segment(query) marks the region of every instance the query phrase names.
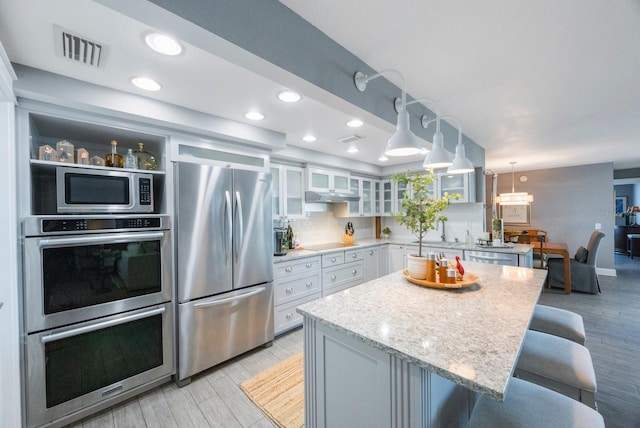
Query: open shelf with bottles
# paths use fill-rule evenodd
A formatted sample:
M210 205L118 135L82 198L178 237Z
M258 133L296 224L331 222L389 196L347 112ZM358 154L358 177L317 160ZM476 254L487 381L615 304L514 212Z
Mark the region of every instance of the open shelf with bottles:
M45 104L42 109L19 109L17 126L21 143L18 150L20 186L23 190L21 194L20 211L23 215L52 215L59 214L57 200L57 170L61 167L78 169L78 171L120 171L124 173L137 173L150 174L153 181L154 214L165 214L168 210L165 194L167 136L145 127L114 118L103 117L64 109L53 111ZM123 168L104 166L105 156L111 152L111 140L117 141L116 152L124 157L130 148L147 161L150 154L157 165L155 169L135 168ZM65 141L69 143L61 161L57 159L57 143ZM95 157L101 160L102 165L83 164L79 162L79 154L84 154L84 160ZM40 159L47 145L47 154L52 154L51 159ZM139 143L143 144L143 153L139 149ZM153 166L153 162L147 164Z

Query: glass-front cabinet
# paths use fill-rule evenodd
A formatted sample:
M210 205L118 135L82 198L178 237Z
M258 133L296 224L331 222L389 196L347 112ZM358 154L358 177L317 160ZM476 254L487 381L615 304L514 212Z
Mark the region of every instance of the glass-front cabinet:
M343 172L325 169L315 168L307 168L308 178L308 190L331 192L348 192L350 189L350 174L347 172Z
M394 210L393 205L393 184L390 179L380 181L380 191L381 195L380 197L381 215L386 216L391 216Z
M303 168L293 166L276 164L271 164L270 171L273 177L273 206L272 210L273 218L277 219L281 217L295 218L304 216L304 172Z
M456 174L442 173L437 173L437 196L442 197L446 191L450 194L456 193L460 195L459 200L451 200L452 203L471 202L476 202L475 179L475 173Z
M349 202L349 214L353 216L374 216L374 180L369 178L357 177L350 177L350 192L360 195L360 201Z
M382 182L378 180L373 180L373 197L374 199L373 204L374 216L378 216L382 215L382 205L381 201L382 195Z

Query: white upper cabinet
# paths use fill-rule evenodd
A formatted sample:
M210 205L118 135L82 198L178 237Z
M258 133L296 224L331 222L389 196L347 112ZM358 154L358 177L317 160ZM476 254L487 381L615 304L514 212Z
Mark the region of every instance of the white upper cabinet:
M350 188L350 174L346 172L335 171L326 169L314 168L307 168L308 178L307 185L308 185L307 189L315 191L342 192L348 192Z
M450 174L443 172L437 174L437 196L442 197L446 191L450 194L456 193L461 195L458 200L451 200L452 203L471 202L476 202L475 173L455 174Z
M273 176L273 219L281 217L295 218L304 216L304 172L303 168L285 165L271 164L271 172Z
M374 211L374 183L376 180L360 177L350 177L350 192L360 195L360 201L349 202L349 215L354 216L373 216L377 214Z

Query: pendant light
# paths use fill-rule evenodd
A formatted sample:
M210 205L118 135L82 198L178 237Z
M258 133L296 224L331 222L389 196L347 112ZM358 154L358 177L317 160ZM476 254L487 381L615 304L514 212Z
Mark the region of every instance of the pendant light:
M440 130L440 111L436 103L432 100L428 98L419 98L408 103L404 102L405 106L420 102L427 102L433 105L434 111L436 114L436 131L434 135L430 152L426 154L423 164L423 168L427 169L448 167L453 164L451 154L444 149L443 140L443 136ZM394 105L396 110L404 104L396 98L394 101ZM425 129L426 127L423 121L422 125Z
M354 83L357 89L362 92L366 89L366 86L369 81L381 76L386 73L391 72L398 73L402 81L402 92L401 105L398 114L396 130L387 143L384 154L388 156L410 156L420 153L422 149L420 141L416 135L411 132L408 112L406 110L406 91L404 78L400 72L389 68L371 76L368 76L359 71L354 74Z
M509 163L512 165L512 193L501 193L496 199L496 203L503 205L530 205L533 201L533 195L530 195L526 192L515 192L515 176L514 167L517 162L513 161Z
M434 121L439 121L440 119L444 119L453 121L458 131L458 142L456 148L456 152L452 164L447 168L447 173L452 174L459 174L472 172L474 171L474 167L470 160L466 157L464 145L462 143L462 131L460 123L455 117L451 116L438 117L435 119L430 119L424 115L421 118L421 124L423 128L427 128L430 123ZM437 161L437 157L430 160L433 162ZM425 164L427 163L427 159L425 159ZM450 154L445 151L446 155ZM429 166L425 166L425 168L429 168Z

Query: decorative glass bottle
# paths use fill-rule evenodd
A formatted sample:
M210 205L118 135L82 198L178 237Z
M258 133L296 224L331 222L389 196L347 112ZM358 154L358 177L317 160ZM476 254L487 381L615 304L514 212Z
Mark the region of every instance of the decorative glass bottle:
M502 218L493 218L492 221L492 237L494 246L501 246L504 242L504 227Z
M124 163L124 168L133 169L137 169L138 165L138 159L133 152L131 148L129 148L126 155L125 154Z
M155 170L157 167L157 162L155 157L150 153L144 150L144 143L138 141L138 150L134 154L138 159L138 168L145 170Z
M112 139L110 143L111 145L111 152L105 156L105 166L112 167L123 168L124 164L124 160L123 156L117 153L117 141Z

